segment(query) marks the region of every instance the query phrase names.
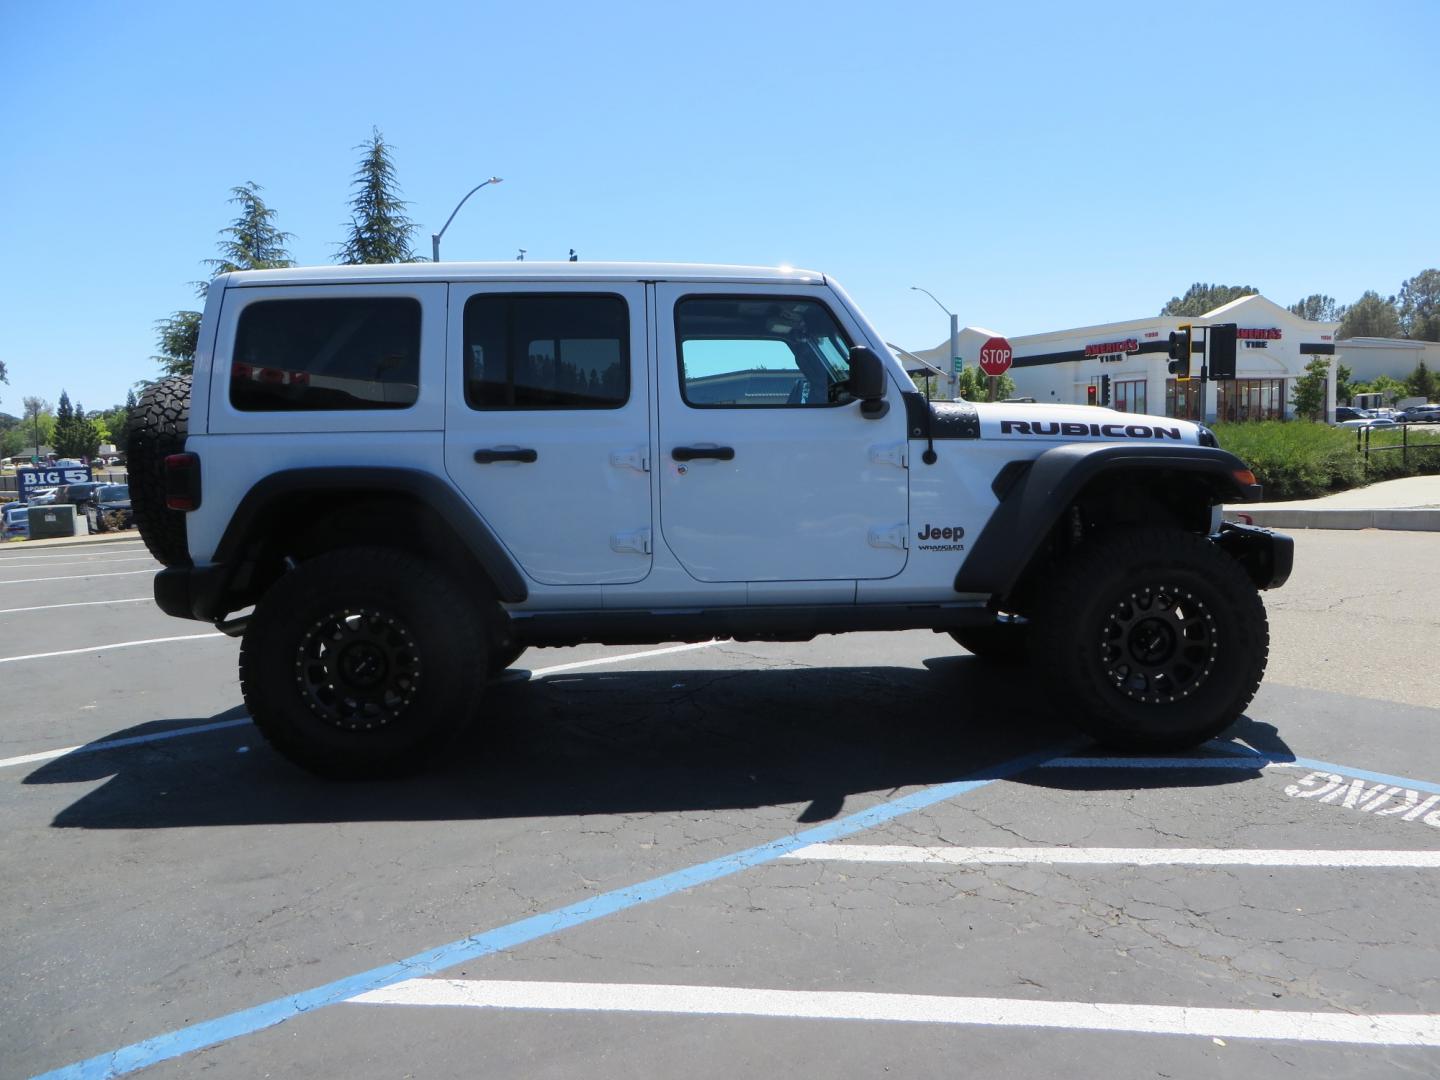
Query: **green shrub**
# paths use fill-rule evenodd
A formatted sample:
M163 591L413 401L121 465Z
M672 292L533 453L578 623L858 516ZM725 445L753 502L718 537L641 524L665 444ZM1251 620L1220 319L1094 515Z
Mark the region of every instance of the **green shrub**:
M1399 430L1373 430L1369 460L1357 448L1356 431L1305 421L1266 421L1262 422L1216 424L1214 429L1221 446L1244 460L1264 487L1267 501L1310 498L1378 481L1406 476L1440 472L1440 433L1412 427L1408 434L1411 451L1407 457L1398 451L1373 452L1377 447L1401 444L1402 434ZM1430 450L1416 450L1423 446L1436 446Z

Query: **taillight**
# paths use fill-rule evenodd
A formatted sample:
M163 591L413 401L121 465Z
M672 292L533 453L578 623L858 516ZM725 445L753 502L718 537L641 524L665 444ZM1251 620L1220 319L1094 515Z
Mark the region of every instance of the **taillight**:
M200 460L198 455L191 453L169 454L164 460L164 482L165 500L167 508L178 511L192 511L198 509L201 503L201 481Z

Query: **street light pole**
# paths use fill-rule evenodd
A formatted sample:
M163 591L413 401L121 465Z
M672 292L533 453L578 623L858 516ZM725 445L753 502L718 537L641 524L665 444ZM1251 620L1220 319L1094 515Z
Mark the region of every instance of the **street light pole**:
M459 210L472 195L485 186L502 182L502 177L492 176L471 190L462 198L438 233L432 234L432 261L438 262L440 258L440 240Z
M955 362L959 355L959 326L958 315L952 312L941 303L929 290L914 285L910 287L914 291L921 291L931 298L950 317L950 355L947 373L947 381L949 389L949 396L953 401L958 395L958 374L955 369Z

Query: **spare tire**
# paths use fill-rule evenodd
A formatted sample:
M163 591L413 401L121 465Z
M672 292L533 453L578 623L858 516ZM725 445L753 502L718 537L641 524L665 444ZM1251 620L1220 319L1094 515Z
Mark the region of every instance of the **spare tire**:
M190 563L184 513L166 507L164 464L167 455L183 452L188 429L192 376L186 374L166 378L151 385L143 392L126 425L128 477L133 515L142 539L152 555L166 567Z

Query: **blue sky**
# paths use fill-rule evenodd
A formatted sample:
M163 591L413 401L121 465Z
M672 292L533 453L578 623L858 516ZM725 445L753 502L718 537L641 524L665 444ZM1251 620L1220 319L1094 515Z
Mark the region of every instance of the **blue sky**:
M261 184L301 263L329 263L342 236L356 145L377 125L391 144L421 253L460 195L491 173L506 179L473 197L444 237L447 259L564 258L572 245L582 258L793 264L834 273L889 340L917 349L945 339L947 318L910 284L926 286L969 323L1017 334L1145 315L1196 280L1254 285L1282 304L1319 290L1348 303L1369 287L1392 293L1403 279L1440 262L1435 63L1440 3L1187 5L885 3L565 4L422 3L32 3L0 2L0 320L11 385L0 385L0 411L18 414L25 394L56 400L62 387L91 409L115 404L136 379L155 376L153 321L195 303L191 287L233 212L227 190L250 179Z

